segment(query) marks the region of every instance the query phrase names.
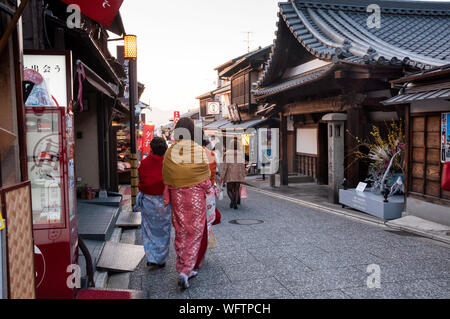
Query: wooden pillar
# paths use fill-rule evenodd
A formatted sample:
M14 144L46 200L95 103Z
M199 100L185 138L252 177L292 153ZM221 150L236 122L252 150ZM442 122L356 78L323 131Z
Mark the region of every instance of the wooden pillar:
M97 112L98 134L98 159L99 171L99 182L100 190L105 190L107 186L106 173L105 175L106 160L105 155L106 151L105 146L105 133L104 135L105 129L105 107L103 103L103 94L97 92Z
M281 156L280 177L281 185L283 186L287 186L288 184L288 151L287 140L288 142L287 135L287 118L281 114L280 115L280 121L281 119L280 128L280 136Z
M345 146L346 154L346 178L350 187L356 187L360 180L360 163L354 154L358 144L354 137L363 138L366 120L361 104L365 100L365 95L352 93L354 94L349 94L345 97L348 103L347 118L346 126L350 134L346 134Z

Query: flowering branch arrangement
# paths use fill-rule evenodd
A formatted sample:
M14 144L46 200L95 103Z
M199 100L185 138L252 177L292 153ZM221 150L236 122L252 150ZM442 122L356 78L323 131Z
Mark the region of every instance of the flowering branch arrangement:
M373 191L377 193L382 190L381 182L386 171L390 168L388 175L391 179L396 175L402 174L404 177L405 160L406 138L403 129L403 124L401 120L399 123L393 121L389 123L385 123L386 127L386 133L384 137L379 127L373 125L369 138L363 139L353 136L347 129L347 133L351 135L356 141L357 145L353 152L355 156L356 160L363 160L369 162L369 175L366 181L373 183L372 187ZM363 151L364 149L369 151ZM390 165L392 160L392 165Z

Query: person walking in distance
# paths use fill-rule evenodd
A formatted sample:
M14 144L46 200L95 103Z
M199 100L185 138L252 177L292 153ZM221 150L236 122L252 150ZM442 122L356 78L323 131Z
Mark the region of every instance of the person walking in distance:
M238 142L236 138L233 138L229 143L227 151L224 153L224 157L223 162L221 166L221 172L219 182L221 186L226 182L227 189L227 193L230 199L230 208L238 209L238 205L240 204L240 191L241 183L245 182L246 171L245 164L245 160L243 152L238 148Z

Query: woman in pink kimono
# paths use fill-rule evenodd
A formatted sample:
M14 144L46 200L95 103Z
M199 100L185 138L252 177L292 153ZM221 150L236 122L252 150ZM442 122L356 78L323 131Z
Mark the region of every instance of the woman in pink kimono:
M177 124L175 130L175 142L166 153L163 166L163 180L166 185L164 197L166 205L172 204L173 220L175 231L175 239L174 243L177 256L176 267L179 274L179 286L183 289L189 288L189 279L197 275L194 267L202 262L198 260L200 247L207 231L206 210L206 197L211 192L210 171L208 160L204 149L194 141L194 122L188 118L181 118Z

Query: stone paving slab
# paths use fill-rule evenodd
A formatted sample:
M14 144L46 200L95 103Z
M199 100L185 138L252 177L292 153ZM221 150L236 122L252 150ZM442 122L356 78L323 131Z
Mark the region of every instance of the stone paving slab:
M127 227L131 228L140 227L141 225L142 220L141 213L139 212L134 212L122 211L119 216L116 222L116 227Z
M107 242L104 247L101 255L99 260L97 264L97 268L105 269L113 271L134 271L139 264L139 263L145 255L143 246L118 243L111 242Z
M164 269L148 270L143 260L131 276L129 289L146 290L150 298L180 298L184 299L221 298L306 298L310 299L323 298L337 299L362 298L427 298L431 297L448 298L449 294L450 247L425 238L386 231L385 227L370 224L341 216L328 214L249 190L249 197L238 211L228 209L228 200L218 201L218 207L222 214L222 224L213 227L219 247L207 252L203 267L187 291L181 292L177 286L176 255L173 246L173 231L168 263ZM381 291L374 291L367 289L367 266L374 263L381 266ZM264 220L264 224L249 226L231 225L229 221L237 218ZM136 243L142 243L141 232L136 232Z

